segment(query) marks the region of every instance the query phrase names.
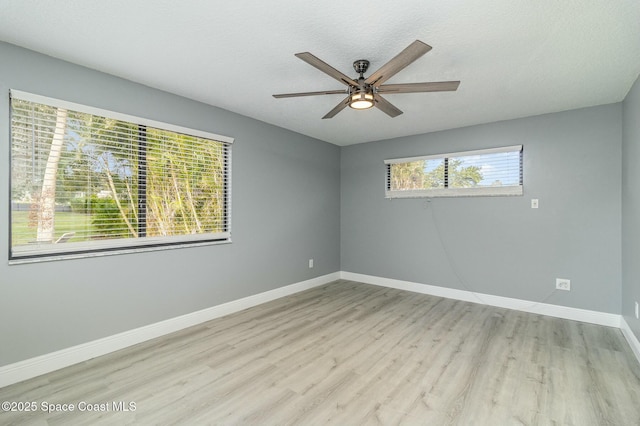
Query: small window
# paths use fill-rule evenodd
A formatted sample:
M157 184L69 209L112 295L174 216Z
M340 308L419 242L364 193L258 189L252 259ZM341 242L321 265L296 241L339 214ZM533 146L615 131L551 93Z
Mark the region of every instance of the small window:
M435 197L492 196L523 195L523 149L520 145L505 147L454 153L385 160L386 168L386 198Z
M230 196L231 138L37 96L22 92L11 91L11 259L25 259L91 255L101 253L229 241L230 237Z

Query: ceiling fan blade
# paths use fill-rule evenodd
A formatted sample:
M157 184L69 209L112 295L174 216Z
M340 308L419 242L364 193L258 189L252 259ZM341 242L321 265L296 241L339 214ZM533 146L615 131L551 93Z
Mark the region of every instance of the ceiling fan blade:
M348 96L324 116L323 115L322 119L328 119L333 117L349 105L350 98Z
M340 94L344 94L348 91L344 89L342 90L323 91L311 92L290 93L286 94L277 94L271 95L275 98L282 98L299 97L308 96L325 95Z
M336 69L329 65L325 62L308 52L296 53L295 56L301 59L316 68L328 75L348 86L357 86L357 83L355 81Z
M417 59L432 49L432 47L418 40L416 40L365 80L365 83L377 86L383 83Z
M374 98L375 102L375 106L391 117L396 117L404 112L400 110L392 104L380 96L381 95L376 94Z
M387 94L402 93L434 92L445 91L456 91L461 81L445 81L443 82L432 82L416 83L394 84L382 85L377 88L378 92Z

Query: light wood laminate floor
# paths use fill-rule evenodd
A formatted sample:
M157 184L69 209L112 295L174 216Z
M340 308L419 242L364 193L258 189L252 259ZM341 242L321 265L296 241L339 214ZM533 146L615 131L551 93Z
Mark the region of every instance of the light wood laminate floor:
M0 412L0 424L76 425L115 424L198 424L309 425L330 423L338 425L384 424L435 425L640 425L640 367L619 330L605 327L346 281L339 281L231 315L27 381L0 389L0 401L35 401L39 407L35 413ZM75 403L75 412L42 413L41 403ZM108 412L78 412L80 403L107 404ZM125 404L135 403L135 411L114 411L113 402Z

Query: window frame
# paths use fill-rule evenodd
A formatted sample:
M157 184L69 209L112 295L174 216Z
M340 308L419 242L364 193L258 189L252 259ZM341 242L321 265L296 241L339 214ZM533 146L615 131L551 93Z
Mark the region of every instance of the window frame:
M384 160L386 170L385 177L385 198L391 199L396 198L421 198L444 197L464 197L487 196L519 196L523 195L523 154L524 150L523 145L508 146L484 149L438 154ZM519 185L499 186L478 186L463 188L451 188L447 187L439 188L396 190L391 190L391 168L393 164L399 164L425 160L443 160L445 172L444 181L448 182L447 165L449 158L479 155L485 155L508 152L519 152Z
M14 98L58 108L62 108L127 122L143 128L153 128L200 138L213 140L223 144L225 166L223 170L224 176L224 191L223 208L225 231L214 233L151 237L110 239L99 242L75 242L71 244L50 244L42 243L43 249L37 250L22 246L12 247L13 213L11 196L13 188L11 166L9 171L9 264L15 264L42 261L67 259L122 254L226 243L231 243L231 202L232 148L234 138L196 129L176 125L127 114L17 90L11 89L9 93L9 133L9 153L10 165L13 166L12 152L13 148L13 133L11 100Z

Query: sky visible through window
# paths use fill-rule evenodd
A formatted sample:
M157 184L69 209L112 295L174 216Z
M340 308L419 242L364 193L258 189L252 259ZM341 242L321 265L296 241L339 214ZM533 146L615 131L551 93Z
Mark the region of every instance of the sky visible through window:
M479 167L483 179L478 182L478 186L488 186L495 185L499 182L503 186L512 186L519 185L520 181L520 152L504 152L500 153L485 154L462 156L453 156L448 158L462 161L459 168L474 167ZM430 172L443 164L443 159L425 161L424 172Z

